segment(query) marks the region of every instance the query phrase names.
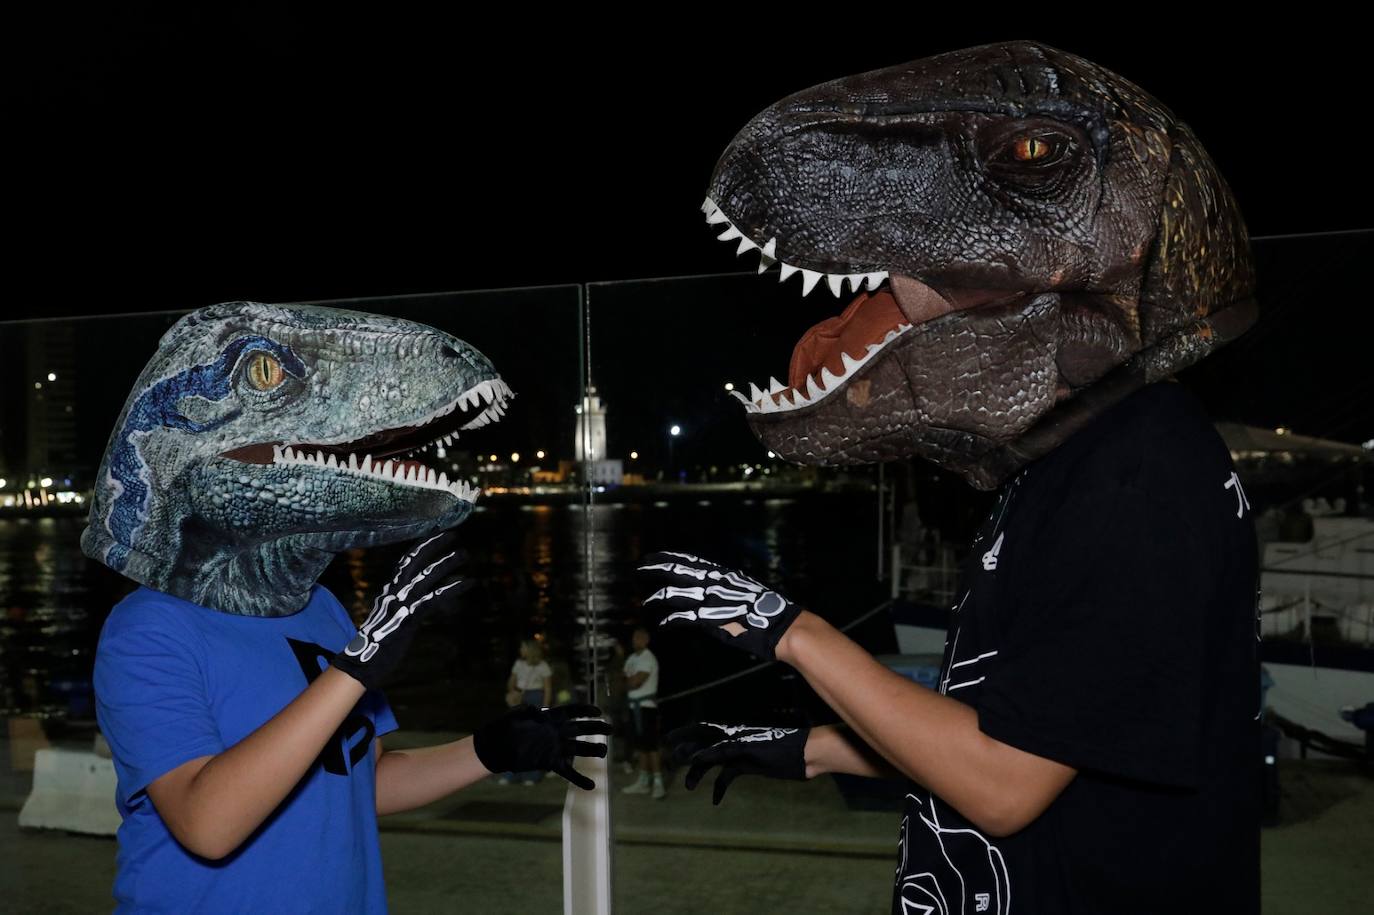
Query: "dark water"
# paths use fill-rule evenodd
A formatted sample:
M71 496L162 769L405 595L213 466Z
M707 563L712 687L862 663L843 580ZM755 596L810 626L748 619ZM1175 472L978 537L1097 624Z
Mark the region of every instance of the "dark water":
M838 623L854 618L881 601L884 589L876 581L876 496L862 493L814 494L785 498L735 494L598 505L488 501L460 529L471 559L466 569L477 583L455 615L428 619L400 674L386 690L404 727L466 730L502 708L503 686L521 639L540 634L548 644L559 690L584 688L590 666L584 644L588 607L600 631L627 642L633 623L658 619L639 604L654 587L633 572L639 556L660 549L686 550L740 566ZM3 705L12 711L55 711L59 718L90 718L90 672L101 623L132 583L84 557L77 546L83 518L0 518L0 685ZM758 716L795 715L810 702L803 687L777 666L737 682L746 690L711 690L664 712L668 720L729 709ZM686 634L653 642L662 666L660 694L665 696L753 665L754 661L712 641ZM321 579L353 613L363 614L404 548L396 545L341 555Z

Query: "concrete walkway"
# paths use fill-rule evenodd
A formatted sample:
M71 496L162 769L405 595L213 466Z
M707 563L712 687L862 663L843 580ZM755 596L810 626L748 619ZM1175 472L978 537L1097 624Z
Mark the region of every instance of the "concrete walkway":
M886 912L895 862L896 812L850 812L831 779L797 783L744 778L735 783L720 808L710 805L709 781L690 793L671 783L665 800L623 795L618 790L633 779L616 769L613 778L617 912L626 913L833 913ZM396 912L556 913L561 911L560 815L565 783L553 776L536 786L499 786L491 779L430 807L382 820L382 846L391 908ZM1342 763L1284 761L1283 825L1263 832L1265 915L1324 911L1363 911L1374 894L1374 871L1367 862L1374 845L1374 781ZM23 778L7 779L8 797L0 794L0 879L6 913L83 913L109 910L115 847L114 840L19 830L14 822ZM387 745L443 742L452 734L397 735Z

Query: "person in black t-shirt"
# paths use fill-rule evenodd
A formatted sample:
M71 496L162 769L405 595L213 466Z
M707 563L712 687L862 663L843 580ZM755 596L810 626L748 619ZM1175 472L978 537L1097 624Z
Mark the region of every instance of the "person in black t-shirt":
M669 608L664 625L692 628L800 671L846 726L809 729L696 724L669 739L690 761L688 788L717 764L716 799L739 773L801 778L829 771L909 778L893 912L1257 912L1259 762L1255 536L1244 491L1220 440L1188 393L1164 380L1243 334L1259 320L1255 267L1239 203L1189 126L1141 87L1085 58L1034 41L1000 41L831 80L777 100L738 132L716 164L701 211L720 239L800 277L803 295L823 280L834 296L857 292L842 313L815 324L794 345L786 379L736 392L753 435L779 459L815 467L923 458L1000 497L973 551L953 617L938 690L923 689L884 667L830 626L747 574L688 554L654 554L646 566L668 582L652 599Z
M830 625L745 574L687 554L655 553L645 567L671 581L652 597L672 607L664 625L701 629L725 642L794 666L848 725L805 729L692 726L669 734L668 743L691 762L687 787L720 764L715 801L738 773L807 779L826 772L911 776L901 826L892 912L1258 912L1260 784L1255 535L1247 498L1222 441L1192 395L1176 384L1156 383L1111 406L1043 458L1028 464L1004 484L964 568L964 590L954 608L937 691L927 690L890 671Z

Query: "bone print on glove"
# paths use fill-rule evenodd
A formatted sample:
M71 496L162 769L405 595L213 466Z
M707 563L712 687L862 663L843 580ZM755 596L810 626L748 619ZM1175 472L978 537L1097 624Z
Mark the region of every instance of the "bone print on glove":
M371 613L348 645L334 656L332 664L370 689L379 685L399 664L415 634L418 624L416 617L420 610L430 614L450 607L456 597L470 585L468 580L448 578L466 558L456 544L456 533L445 532L424 541L404 556L397 565L395 575L376 598Z
M665 738L673 765L689 764L689 770L684 780L685 787L692 791L711 766L722 766L713 787L713 805L719 805L729 785L741 774L756 774L779 779L806 780L804 752L810 729L717 724L704 722L681 727L671 732Z
M673 610L659 624L665 626L690 626L702 629L724 642L743 649L760 658L774 661L776 646L785 631L802 609L777 592L743 573L690 554L659 551L644 558L640 571L664 575L672 583L653 594L644 602L662 601Z

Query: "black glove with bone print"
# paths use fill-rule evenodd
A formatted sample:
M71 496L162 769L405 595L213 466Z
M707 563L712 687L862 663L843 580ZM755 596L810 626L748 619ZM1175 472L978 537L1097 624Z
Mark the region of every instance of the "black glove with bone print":
M456 545L458 535L448 530L420 543L399 561L393 579L385 585L375 600L372 611L351 641L333 657L331 664L371 689L377 687L398 667L418 627L417 616L422 609L431 614L448 608L456 597L470 586L471 581L449 577L467 557Z
M801 608L780 594L742 572L690 554L658 551L645 557L639 571L663 576L670 583L646 599L645 604L660 600L672 610L659 624L666 627L689 627L704 631L723 642L744 650L761 659L776 660L775 649L785 630L801 612Z
M692 791L711 767L718 765L722 768L713 786L713 805L719 805L729 785L741 774L756 774L774 778L798 780L806 780L804 752L810 729L718 724L703 722L675 729L665 737L672 765L689 764L683 786Z

